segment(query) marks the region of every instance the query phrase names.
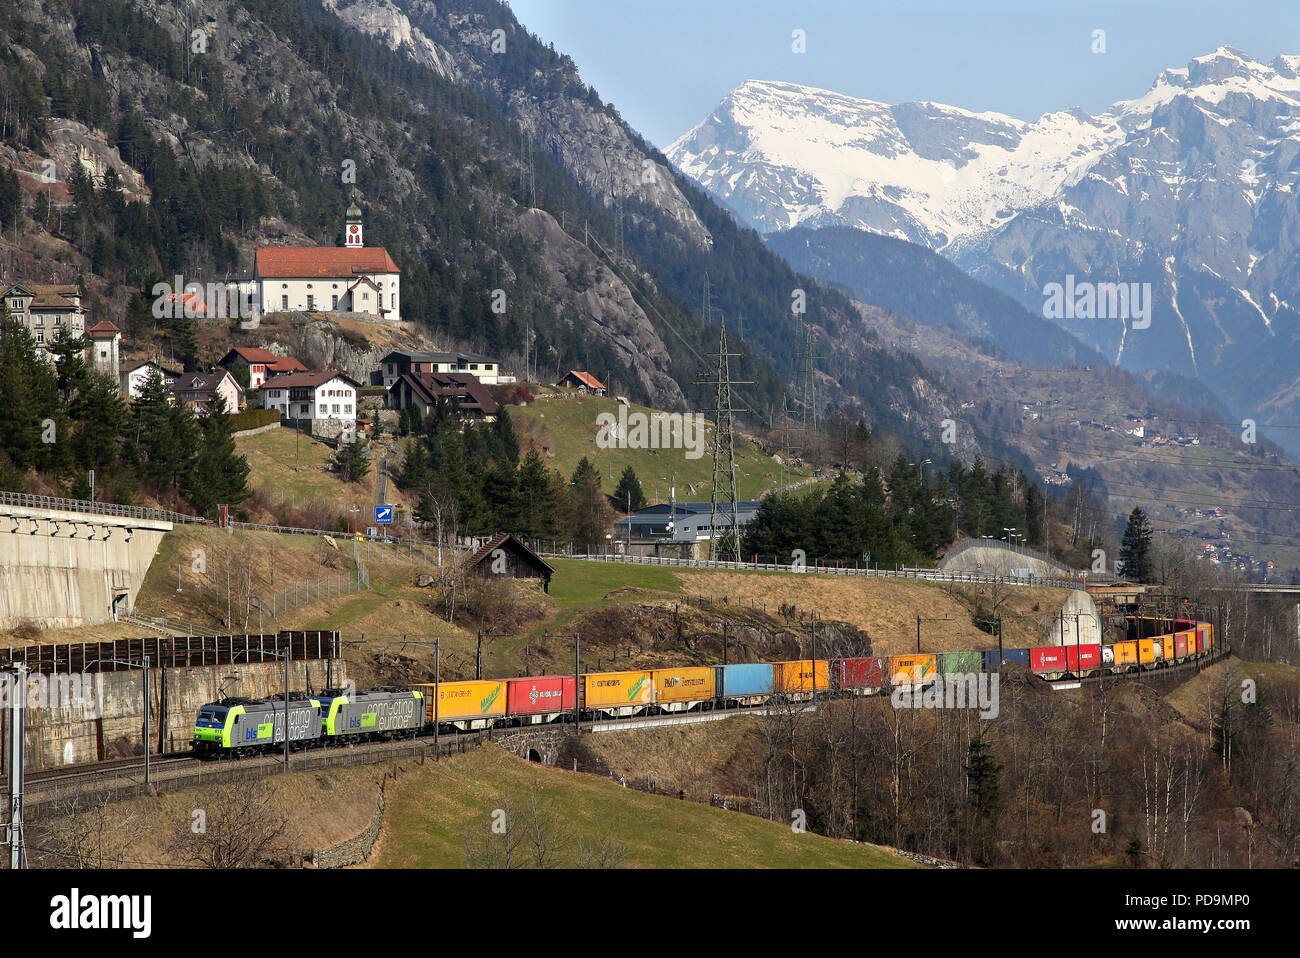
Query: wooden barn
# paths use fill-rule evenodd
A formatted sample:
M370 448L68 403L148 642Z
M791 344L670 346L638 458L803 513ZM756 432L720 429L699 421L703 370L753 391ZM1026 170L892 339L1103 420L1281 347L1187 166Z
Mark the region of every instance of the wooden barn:
M517 579L540 579L544 592L549 592L549 584L555 570L521 541L510 533L499 533L480 548L466 563L466 571L486 576L499 575Z

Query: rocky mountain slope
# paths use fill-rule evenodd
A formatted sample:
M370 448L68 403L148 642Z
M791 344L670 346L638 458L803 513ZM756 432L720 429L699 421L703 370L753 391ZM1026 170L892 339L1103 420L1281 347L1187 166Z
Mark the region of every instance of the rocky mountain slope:
M1124 368L1166 370L1202 379L1239 415L1265 422L1293 420L1300 411L1300 383L1294 357L1300 339L1297 183L1300 179L1300 56L1283 56L1266 65L1225 46L1180 68L1165 70L1146 93L1093 117L1077 109L1049 113L1032 122L931 103L883 104L790 84L751 81L734 90L711 116L668 149L671 160L757 229L768 232L796 227L851 226L926 245L1050 319ZM1124 310L1116 298L1088 304L1088 284L1136 284L1138 309ZM1057 311L1046 300L1053 283L1078 292L1075 301ZM1300 453L1300 438L1281 431L1276 438Z
M915 358L884 349L845 295L797 273L647 144L581 79L572 60L535 38L496 0L197 0L182 7L156 0L0 0L0 85L10 96L0 139L0 161L21 175L22 229L0 231L0 257L15 278L86 279L92 312L124 327L128 349L171 351L186 333L151 318L147 292L160 277L211 280L248 272L258 245L336 243L343 210L355 195L364 209L367 244L386 246L403 269L403 311L415 334L441 348L468 348L497 354L512 371L549 379L571 368L590 368L617 393L666 409L710 409L709 361L722 317L732 330L732 376L748 381L737 401L753 426L779 418L797 373L801 324L807 322L816 345L820 404L850 403L875 430L897 432L910 449L937 442L942 423L960 405ZM41 179L43 157L55 155L58 172L53 184ZM958 453L967 459L981 451L979 435L968 435Z

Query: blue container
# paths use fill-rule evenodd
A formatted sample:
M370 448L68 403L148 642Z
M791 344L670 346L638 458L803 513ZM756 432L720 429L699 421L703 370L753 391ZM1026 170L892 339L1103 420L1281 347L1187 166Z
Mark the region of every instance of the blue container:
M717 688L719 697L734 698L772 694L774 683L774 671L771 663L758 663L754 664L737 664L717 667Z
M983 671L990 673L998 671L1000 664L999 653L995 648L990 650L983 650L981 655Z
M1017 649L1005 648L1002 655L1003 661L1010 662L1014 662L1028 666L1029 664L1029 649ZM994 654L996 657L996 650Z

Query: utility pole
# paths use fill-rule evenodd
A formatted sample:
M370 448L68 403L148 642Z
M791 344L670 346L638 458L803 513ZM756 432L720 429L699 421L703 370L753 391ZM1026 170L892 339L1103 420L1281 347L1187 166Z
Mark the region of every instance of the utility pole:
M27 865L23 826L24 770L24 717L27 667L21 663L14 663L12 673L5 677L11 682L7 770L9 786L9 821L6 840L10 851L10 870L23 870Z
M482 676L482 630L478 628L477 633L476 662L476 680L481 680Z
M439 714L440 686L440 639L435 639L435 681L433 693L434 697L434 727L435 749L435 761L440 757Z
M581 734L581 713L582 695L580 671L580 638L579 633L575 631L574 636L575 666L575 729L577 733Z
M150 656L144 656L142 672L143 680L143 724L144 771L146 790L150 787L150 687L149 681L150 667Z
M817 664L816 651L816 633L815 629L816 623L816 618L810 618L811 647L812 667L812 700L815 707L816 690L816 668Z
M290 732L289 715L290 657L290 649L286 648L282 653L284 665L284 715L285 719L284 742L284 768L287 773L289 769L290 761Z

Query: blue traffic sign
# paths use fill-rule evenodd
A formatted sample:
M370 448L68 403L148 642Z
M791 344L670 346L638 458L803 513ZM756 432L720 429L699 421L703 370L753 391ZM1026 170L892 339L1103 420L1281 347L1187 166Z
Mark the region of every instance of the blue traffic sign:
M376 524L392 524L394 507L391 505L375 506L375 520Z

